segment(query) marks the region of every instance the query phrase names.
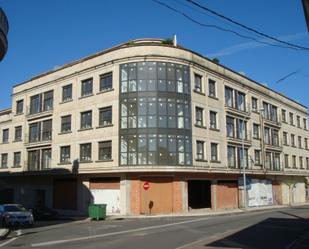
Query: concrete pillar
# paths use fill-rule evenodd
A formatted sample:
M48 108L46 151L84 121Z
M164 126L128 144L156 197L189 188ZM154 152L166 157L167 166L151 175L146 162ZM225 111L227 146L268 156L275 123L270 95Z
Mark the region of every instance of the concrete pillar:
M217 200L217 180L212 180L211 183L211 208L214 210L218 209L217 208L217 202L216 204Z
M130 183L131 185L130 179L128 179L126 174L124 174L121 176L120 183L120 214L125 215L126 215L130 214L131 206L131 199L130 197L131 187Z

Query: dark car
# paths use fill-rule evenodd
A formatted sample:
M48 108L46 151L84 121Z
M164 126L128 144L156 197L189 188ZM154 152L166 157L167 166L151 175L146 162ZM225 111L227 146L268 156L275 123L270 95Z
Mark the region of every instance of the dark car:
M34 222L33 216L32 213L19 204L2 204L4 205L0 205L0 219L1 223L4 227L7 226L32 226Z
M59 216L58 215L57 211L56 211L45 206L43 206L39 205L41 206L36 206L36 207L32 209L33 217L34 215L35 220L48 220L55 219Z

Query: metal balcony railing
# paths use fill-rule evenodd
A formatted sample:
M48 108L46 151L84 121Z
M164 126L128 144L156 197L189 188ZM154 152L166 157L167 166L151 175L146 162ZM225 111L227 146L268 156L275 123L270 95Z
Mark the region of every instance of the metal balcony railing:
M46 131L42 132L34 134L25 134L25 143L33 143L44 142L51 141L52 139L52 131Z

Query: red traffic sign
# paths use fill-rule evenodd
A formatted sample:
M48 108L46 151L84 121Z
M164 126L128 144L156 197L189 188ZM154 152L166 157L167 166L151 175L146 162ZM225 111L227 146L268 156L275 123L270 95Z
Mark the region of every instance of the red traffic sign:
M150 186L149 182L144 182L143 186L144 190L148 190L150 187Z

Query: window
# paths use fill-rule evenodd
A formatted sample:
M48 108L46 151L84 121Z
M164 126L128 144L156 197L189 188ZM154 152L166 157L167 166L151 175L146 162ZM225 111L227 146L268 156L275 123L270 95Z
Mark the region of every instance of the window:
M33 123L29 125L29 142L35 142L40 141L40 123Z
M273 105L270 105L271 119L273 122L277 122L278 120L277 107Z
M225 87L225 105L230 107L234 107L234 104L233 89L229 88L230 87Z
M263 117L268 120L275 122L279 121L278 120L277 107L271 104L264 102L263 103Z
M92 95L93 91L93 79L91 78L84 80L80 83L82 83L81 94L82 97Z
M234 118L227 116L226 119L227 135L227 137L235 137L234 121Z
M16 102L16 114L22 114L23 112L23 100L20 100Z
M22 126L19 126L15 127L15 141L19 141L22 140Z
M258 139L260 138L259 132L260 134L259 129L260 129L258 124L253 124L253 138Z
M306 158L306 169L309 170L309 158Z
M280 154L278 153L274 153L274 159L273 170L278 171L280 170Z
M293 134L291 134L291 146L294 147L295 147L295 135Z
M300 116L297 115L297 127L300 128L301 128L301 125Z
M282 109L281 113L282 117L282 120L283 122L287 122L286 114L286 110Z
M99 142L99 160L111 160L112 158L112 142L110 141L105 141L103 142Z
M233 168L237 167L236 166L236 160L235 151L236 153L235 147L231 146L227 146L227 155L228 163L228 167Z
M41 165L42 169L46 169L51 168L51 149L42 149L41 153L42 159Z
M290 121L290 125L294 125L294 117L293 113L290 112L289 115Z
M62 101L64 102L72 100L72 84L68 84L70 85L63 86L62 91Z
M8 143L9 139L9 129L4 129L2 132L2 142L4 143Z
M306 138L304 138L305 149L308 150L308 139Z
M289 155L287 154L284 155L285 168L289 168Z
M271 152L266 152L265 155L265 165L266 169L271 170L272 160L272 156Z
M68 115L61 117L61 133L64 133L71 132L71 115Z
M299 157L299 163L300 169L304 169L303 164L303 157Z
M48 111L53 109L53 90L46 92L43 94L44 99L43 100L43 111Z
M296 161L296 156L294 155L293 154L292 159L293 168L297 168Z
M283 132L283 145L287 146L288 144L287 136L287 132Z
M196 123L194 123L198 126L203 126L203 109L198 107L196 107L196 116L195 114L196 118Z
M60 163L70 163L70 146L63 146L61 147L60 148Z
M301 150L302 146L302 140L301 136L298 136L298 148L300 148Z
M306 131L307 129L307 119L305 118L303 118L303 126Z
M236 119L237 121L237 138L240 139L247 139L247 122L241 119Z
M254 150L254 164L257 165L261 165L261 151L259 150Z
M14 152L14 159L13 163L14 167L20 167L21 165L21 152Z
M252 110L254 111L258 111L258 102L257 98L253 97L251 98Z
M35 95L30 98L30 114L32 114L39 113L41 110L41 95Z
M7 168L8 166L8 154L6 153L2 153L1 156L1 168Z
M247 168L248 168L249 164L248 157L249 159L248 154L248 148L246 148L245 147L244 152L242 147L237 147L238 162L239 168L243 169L244 167Z
M279 137L278 132L279 134L278 130L272 129L272 145L277 146L279 146Z
M196 159L199 160L203 160L205 159L204 154L204 142L202 141L196 141Z
M217 113L213 111L210 111L210 128L213 129L217 129Z
M264 129L264 140L265 144L270 144L270 128L266 127Z
M87 143L85 144L81 144L80 147L80 161L83 162L91 161L91 143Z
M197 74L194 74L194 88L196 92L202 92L202 76Z
M214 143L211 143L211 161L218 161L218 144Z
M107 126L112 124L112 108L111 106L109 107L101 108L99 111L99 126Z
M47 141L52 139L52 120L47 120L42 122L42 141Z
M237 91L235 91L235 95L236 105L235 104L236 109L243 111L247 110L246 109L245 104L245 94L241 92Z
M113 76L112 72L107 73L102 75L100 75L100 91L104 91L107 90L112 89L113 85Z
M215 81L211 79L208 80L209 90L209 95L210 97L214 97L215 99L216 95L216 81Z
M81 129L87 129L92 128L92 111L85 111L87 112L82 112L81 115Z

